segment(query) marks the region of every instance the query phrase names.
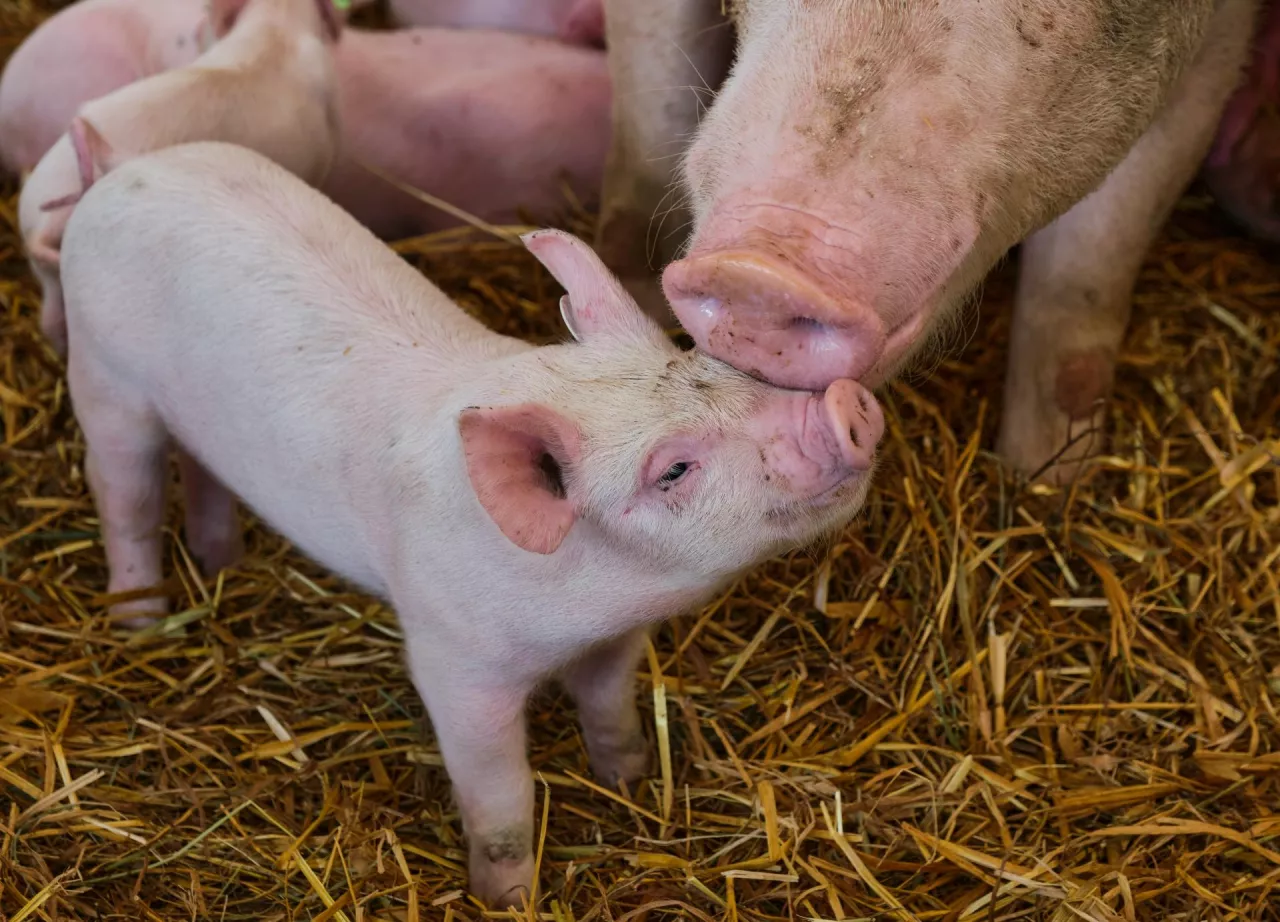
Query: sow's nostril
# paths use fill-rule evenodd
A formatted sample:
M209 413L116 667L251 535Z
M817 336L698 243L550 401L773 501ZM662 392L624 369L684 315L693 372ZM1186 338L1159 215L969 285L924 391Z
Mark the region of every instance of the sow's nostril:
M856 378L872 367L883 350L885 335L879 318L867 305L838 303L797 269L755 252L723 252L698 255L672 263L663 274L664 290L678 318L700 348L738 368L783 387L820 391L839 378Z

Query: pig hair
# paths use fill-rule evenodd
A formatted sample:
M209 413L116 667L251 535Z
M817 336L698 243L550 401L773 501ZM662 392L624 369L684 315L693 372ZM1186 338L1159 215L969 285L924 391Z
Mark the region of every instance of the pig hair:
M939 312L930 328L926 331L917 350L905 360L900 374L918 383L929 379L945 359L960 353L973 341L980 328L979 304L982 296L982 283L959 297L947 310Z

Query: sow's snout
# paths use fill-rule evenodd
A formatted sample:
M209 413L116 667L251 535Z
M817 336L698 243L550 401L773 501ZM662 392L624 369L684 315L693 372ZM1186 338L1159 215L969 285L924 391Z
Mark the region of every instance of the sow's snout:
M781 387L820 390L841 379L864 377L883 354L886 338L881 318L869 307L855 303L839 304L808 278L790 266L749 250L725 250L696 255L670 264L663 276L664 291L682 325L703 350L739 369Z

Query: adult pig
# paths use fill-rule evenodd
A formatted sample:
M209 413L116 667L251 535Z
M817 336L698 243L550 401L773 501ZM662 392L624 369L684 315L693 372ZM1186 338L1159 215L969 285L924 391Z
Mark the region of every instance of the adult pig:
M604 0L390 0L391 17L398 26L498 29L542 35L575 44L600 45L604 40Z
M335 51L343 136L342 152L322 190L383 239L397 239L457 225L458 219L413 197L365 168L366 164L489 222L505 224L519 220L518 207L543 217L563 206L562 177L583 200L598 197L610 132L609 78L604 52L538 37L486 30L413 29L379 32L347 29Z
M31 264L44 292L40 327L57 352L65 356L66 342L59 278L59 243L78 195L95 180L97 174L135 155L191 140L220 139L258 149L313 184L323 181L335 157L339 135L335 83L330 48L341 28L328 0L210 0L210 23L217 42L192 64L133 83L82 106L69 131L50 148L24 184L19 202L19 221Z
M774 390L703 354L677 350L604 269L587 244L561 232L537 232L525 242L569 292L562 306L579 342L540 348L493 333L471 318L331 201L266 159L243 148L208 143L179 146L128 162L90 188L71 218L63 245L72 402L87 441L87 475L100 512L113 594L160 583L166 451L171 438L185 456L188 542L207 570L227 562L235 547L234 493L312 557L396 605L414 681L430 713L469 836L471 888L488 900L511 904L532 877L533 784L525 750L523 703L540 679L559 673L576 698L594 770L609 782L636 777L646 762L632 679L645 627L700 603L747 566L844 525L863 500L883 422L873 396L854 381L835 381L824 395ZM163 611L155 599L125 610Z
M607 0L606 17L616 111L598 248L609 264L641 288L653 249L660 264L680 241L659 235L655 212L674 175L674 140L693 135L679 180L692 212L693 232L682 258L664 269L663 288L679 318L703 350L776 384L817 388L844 376L877 385L894 375L945 329L985 274L1014 244L1027 237L1016 306L1000 450L1019 469L1034 471L1100 419L1099 406L1109 391L1136 275L1149 243L1206 153L1226 98L1239 81L1254 18L1254 0L741 0L734 4L738 50L731 71L700 124L697 94L675 89L717 80L728 32L715 26L716 2L673 0L658 10L634 0Z
M192 62L200 55L205 11L204 0L82 0L46 20L26 38L10 58L0 78L0 169L18 175L31 171L68 126L82 104L134 82Z

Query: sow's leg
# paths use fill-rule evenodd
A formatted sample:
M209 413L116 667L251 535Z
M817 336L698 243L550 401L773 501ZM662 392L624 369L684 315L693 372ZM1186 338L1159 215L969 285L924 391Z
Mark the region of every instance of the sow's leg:
M1045 469L1045 479L1063 483L1079 473L1081 459L1099 451L1103 404L1111 390L1117 356L1129 318L1132 291L1146 253L1209 146L1224 103L1237 82L1249 42L1251 0L1226 0L1211 24L1202 50L1179 84L1161 115L1099 189L1027 241L1023 248L1021 274L1016 300L999 449L1002 456L1024 474Z
M605 0L605 26L613 101L612 142L605 169L596 250L650 314L666 325L671 318L657 278L684 241L689 216L676 182L684 150L725 73L732 55L733 29L720 13L720 0Z

